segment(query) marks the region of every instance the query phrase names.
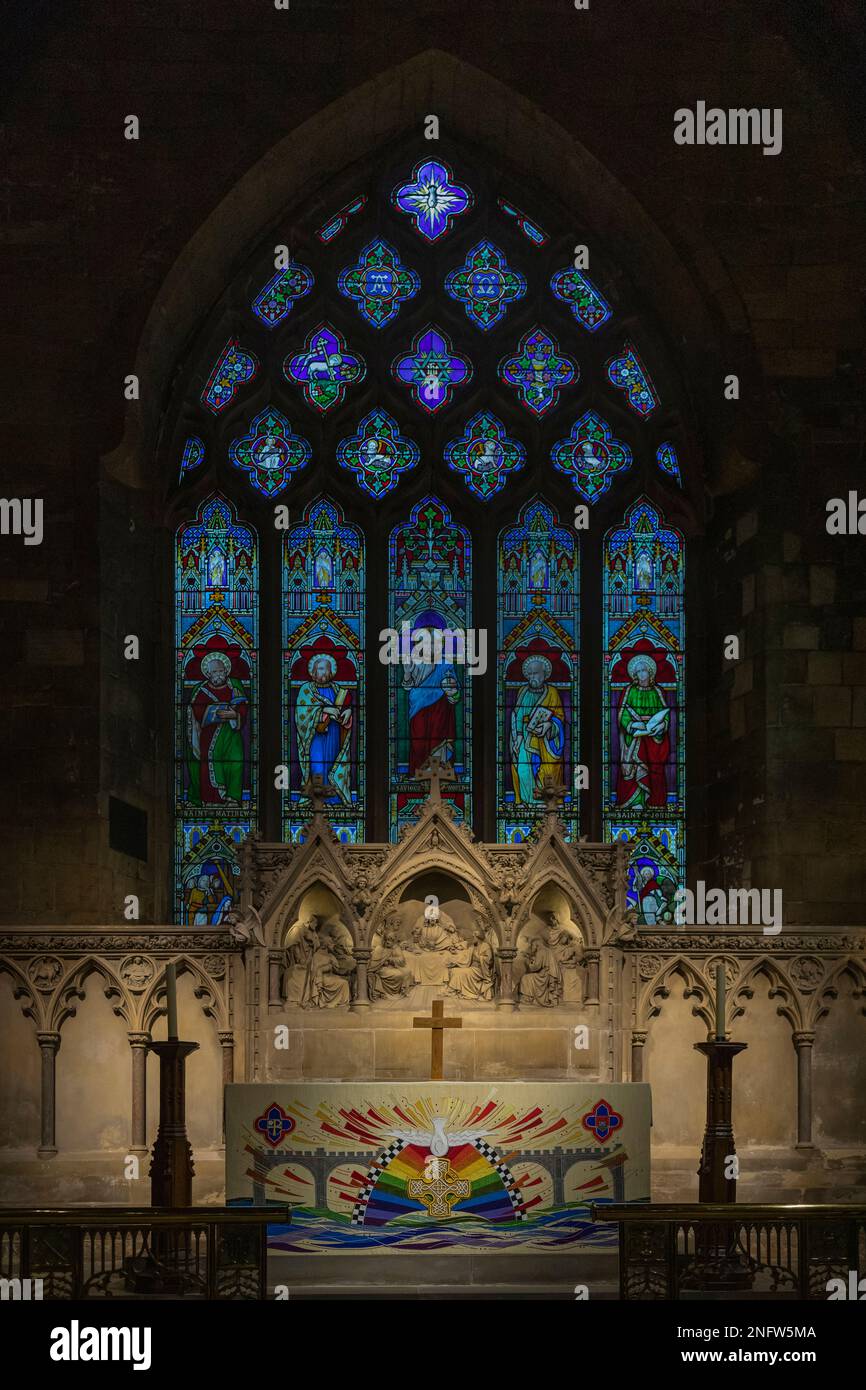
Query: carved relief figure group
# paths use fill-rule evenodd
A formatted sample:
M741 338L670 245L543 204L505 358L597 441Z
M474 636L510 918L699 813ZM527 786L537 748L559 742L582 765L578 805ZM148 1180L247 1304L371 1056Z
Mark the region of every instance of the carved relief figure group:
M395 913L372 936L369 952L356 954L352 935L337 915L308 914L291 928L284 944L280 995L287 1004L308 1008L335 1008L351 1004L358 996L359 954L364 962L366 999L372 1004L411 1007L420 1002L419 989L482 1004L494 1002L500 991L499 941L494 928L476 914L469 932L462 932L447 911L431 901L408 931ZM514 997L517 1004L544 1007L583 1002L583 942L577 929L550 909L520 935L512 968Z

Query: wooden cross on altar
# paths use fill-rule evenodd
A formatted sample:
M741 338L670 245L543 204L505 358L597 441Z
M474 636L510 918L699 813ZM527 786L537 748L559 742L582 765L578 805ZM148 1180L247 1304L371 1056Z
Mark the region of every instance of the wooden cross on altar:
M326 783L321 774L315 773L308 780L302 789L303 793L311 802L313 816L322 814L326 801L337 793L337 789L333 786Z
M555 814L562 802L566 793L566 788L557 777L547 773L544 778L540 789L535 794L535 799L545 801L545 815Z
M442 1000L433 1000L432 1005L432 1017L413 1018L414 1028L428 1028L432 1029L431 1040L431 1080L443 1080L444 1045L443 1029L448 1028L462 1028L462 1018L444 1017L444 1005Z
M440 781L456 781L457 777L452 765L434 754L429 757L418 771L419 779L429 781L430 785L427 799L434 805L442 803Z

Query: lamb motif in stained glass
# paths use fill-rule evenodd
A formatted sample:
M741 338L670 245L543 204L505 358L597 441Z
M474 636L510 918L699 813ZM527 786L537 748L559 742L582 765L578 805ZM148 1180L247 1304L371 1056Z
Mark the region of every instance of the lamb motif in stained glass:
M309 405L323 413L335 405L342 403L348 385L362 381L367 371L362 358L348 350L344 336L323 322L307 336L303 352L285 358L284 369L287 379L302 388L305 399Z

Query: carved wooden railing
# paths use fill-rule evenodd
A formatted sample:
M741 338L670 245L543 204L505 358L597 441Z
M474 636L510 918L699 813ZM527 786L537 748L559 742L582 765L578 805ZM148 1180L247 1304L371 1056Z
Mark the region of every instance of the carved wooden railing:
M276 1206L265 1209L202 1207L172 1209L117 1207L77 1207L44 1209L0 1208L0 1280L22 1281L6 1290L6 1296L51 1299L70 1299L162 1296L208 1300L266 1298L267 1225L291 1222L290 1209Z
M619 1223L620 1297L624 1300L671 1300L730 1291L741 1298L829 1299L828 1282L840 1279L848 1291L852 1271L866 1277L866 1207L838 1205L666 1204L590 1204L593 1221Z

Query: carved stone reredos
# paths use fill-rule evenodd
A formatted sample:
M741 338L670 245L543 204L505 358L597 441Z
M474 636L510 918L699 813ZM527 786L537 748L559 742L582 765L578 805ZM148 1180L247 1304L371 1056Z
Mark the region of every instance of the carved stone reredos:
M340 844L323 815L316 816L308 829L309 837L301 846L256 842L242 860L241 892L259 909L267 945L278 948L298 916L305 894L318 885L330 891L339 906L339 913L357 944L365 947L413 880L432 872L445 873L461 884L470 900L495 928L503 947L515 946L520 932L530 919L535 900L546 887L560 890L587 946L600 946L626 928L624 867L614 845L566 843L558 819L549 816L534 840L522 844L486 845L476 840L467 826L454 820L448 806L429 802L417 822L404 828L396 844Z

